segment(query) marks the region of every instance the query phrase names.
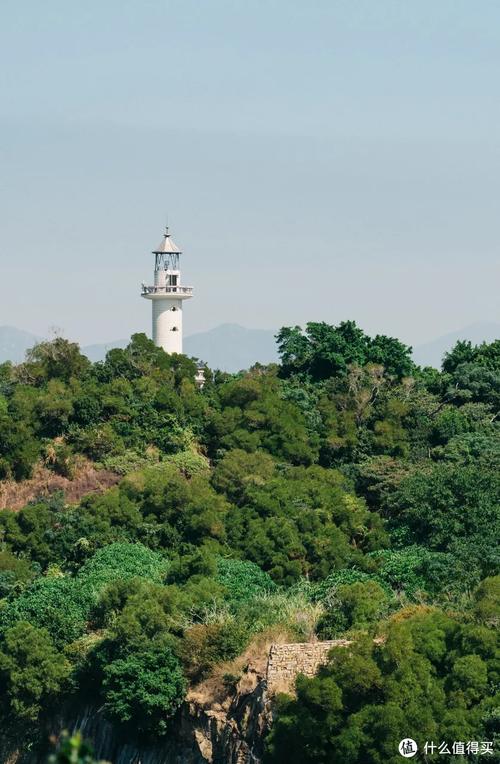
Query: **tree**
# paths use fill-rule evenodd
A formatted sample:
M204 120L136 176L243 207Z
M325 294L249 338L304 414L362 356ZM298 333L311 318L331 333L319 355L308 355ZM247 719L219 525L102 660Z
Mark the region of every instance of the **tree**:
M489 543L489 539L498 537L500 531L498 527L499 519L497 510L500 499L500 476L494 472L487 471L476 465L460 465L439 463L424 470L416 470L402 481L394 492L387 498L386 511L390 517L394 536L403 543L415 543L440 552L453 552L463 559L467 555L467 564L476 569L479 563L485 575L489 573L498 565L495 548Z
M442 364L442 371L449 373L453 373L459 364L468 363L474 361L475 351L471 342L459 340L452 349L445 354Z
M234 449L226 453L221 461L216 465L212 478L212 483L218 492L222 492L234 503L240 503L246 498L249 487L263 485L273 476L277 464L268 454L261 452L249 453L241 449Z
M482 402L491 405L495 416L497 416L500 406L500 369L491 369L483 365L472 363L458 365L453 374L452 385L455 399L462 402L465 401Z
M30 504L14 514L11 510L0 510L0 530L4 541L15 554L25 556L36 562L43 568L56 559L56 554L52 543L54 527L58 519L58 513L54 505L61 499L52 498L53 505L45 500Z
M317 381L332 377L345 375L349 366L353 364L363 366L370 363L383 365L389 375L399 379L413 372L414 365L411 359L411 348L404 345L396 339L380 335L372 339L365 334L353 321L345 321L334 327L323 322L317 323L308 323L304 335L300 327L283 327L277 335L278 349L282 363L282 372L285 377L295 374L307 374Z
M356 564L363 566L363 552L378 544L385 545L386 538L378 516L367 511L365 505L345 490L344 480L339 473L316 466L289 468L262 485L249 487L246 502L227 513L226 524L229 543L242 555L269 573L276 582L290 584L306 573L317 580L333 570Z
M44 437L55 437L63 434L67 429L73 410L73 405L72 400L66 385L59 379L49 379L46 387L43 392L39 397L36 407L36 411L40 424L40 434Z
M414 372L415 368L414 364L411 358L412 348L403 344L397 339L383 335L377 335L370 340L368 353L370 363L381 364L384 368L386 373L390 376L399 379L410 375Z
M288 376L293 373L298 373L306 370L309 358L309 343L308 338L304 335L300 326L296 325L295 327L282 327L276 336L278 351L284 376Z
M57 337L53 340L41 342L28 351L26 365L36 373L37 368L41 370L46 380L57 379L67 383L72 378L79 378L90 369L90 361L80 353L78 344L72 343L61 337Z
M63 689L70 673L70 665L66 658L54 648L46 629L38 629L26 622L19 622L6 631L0 644L0 681L13 713L22 719L33 721L37 719L41 708Z
M125 653L104 667L103 674L104 678L103 683L106 712L114 719L125 724L133 723L138 730L151 732L161 735L166 734L168 718L174 714L185 696L186 684L179 662L168 645L159 642L148 645L131 653Z
M470 341L458 340L452 350L445 354L443 361L442 368L444 372L452 374L456 371L458 367L464 364L472 364L482 366L492 371L500 371L500 340L496 340L489 344L485 342L479 345L473 346Z
M31 477L34 465L40 455L40 443L34 436L32 428L24 421L15 421L9 416L0 414L0 479L13 477L19 481Z
M120 377L130 380L138 379L145 374L151 374L158 370L169 372L169 378L173 384L179 384L184 379L194 380L197 366L195 362L183 355L165 353L163 349L158 347L142 333L135 333L132 337L130 342L125 349L112 349L107 354L105 363L98 368L98 373L102 378L107 380Z
M221 408L209 411L207 431L207 442L215 456L214 447L254 452L262 448L274 456L296 464L309 464L317 460L319 443L316 433L309 426L303 411L293 402L285 399L281 393L280 382L273 371L265 376L255 370L242 377L222 385L219 391Z

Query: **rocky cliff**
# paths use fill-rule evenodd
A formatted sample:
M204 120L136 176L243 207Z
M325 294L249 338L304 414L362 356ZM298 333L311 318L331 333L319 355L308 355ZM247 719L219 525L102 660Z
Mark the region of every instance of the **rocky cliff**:
M271 708L267 698L265 677L249 666L241 678L219 702L204 701L194 693L190 694L174 720L172 732L164 742L149 746L129 743L105 720L98 709L87 709L83 715L73 721L72 730L80 730L85 738L92 742L97 757L118 764L261 764L265 737L271 722Z
M313 676L319 665L325 663L332 648L346 646L350 643L342 639L329 642L318 642L268 645L266 652L261 658L239 666L240 674L237 680L212 679L192 689L173 721L170 734L162 741L151 744L138 742L134 728L120 730L105 718L102 709L96 706L87 706L75 712L68 708L52 715L43 736L57 736L65 729L71 732L80 731L85 739L91 742L97 758L117 764L262 764L265 740L272 722L272 699L274 694L282 691L293 692L293 683L298 673ZM14 743L0 740L0 760L9 764L40 764L46 760L45 754L35 751L26 741Z
M209 695L199 689L191 692L173 720L170 732L163 741L141 744L137 738L136 730L132 728L121 730L106 719L101 708L92 705L61 709L48 717L43 730L29 731L20 739L5 738L0 730L0 761L6 764L43 764L48 753L38 747L36 739L57 738L64 729L72 732L80 731L83 737L91 743L97 758L116 764L261 764L265 737L271 722L271 708L267 698L265 673L247 665L239 680L221 687L215 698L213 692Z

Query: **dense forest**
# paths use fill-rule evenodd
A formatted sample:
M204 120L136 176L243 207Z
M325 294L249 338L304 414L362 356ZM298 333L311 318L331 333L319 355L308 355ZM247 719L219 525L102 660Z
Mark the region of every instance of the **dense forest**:
M397 743L407 736L419 741L498 741L499 500L500 496L500 341L476 346L461 341L445 356L441 370L415 367L410 349L392 337L368 337L353 321L335 327L320 322L281 330L277 337L281 364L255 367L235 375L208 371L202 390L195 385L196 362L183 356L168 356L143 335L134 335L126 350L111 350L103 363L91 364L72 343L60 338L34 346L21 365L0 365L0 480L21 485L41 468L73 480L88 463L119 476L116 486L68 505L62 493L36 497L19 511L0 511L0 734L45 750L37 732L50 709L98 697L110 721L150 740L165 738L188 689L243 652L253 640L278 627L293 642L349 636L351 648L336 651L315 678L298 677L295 696L278 696L266 750L267 764L391 764L401 760ZM76 761L78 744L65 740L57 761ZM483 758L471 752L459 760L474 762ZM92 760L82 744L81 762ZM424 760L441 760L437 751Z

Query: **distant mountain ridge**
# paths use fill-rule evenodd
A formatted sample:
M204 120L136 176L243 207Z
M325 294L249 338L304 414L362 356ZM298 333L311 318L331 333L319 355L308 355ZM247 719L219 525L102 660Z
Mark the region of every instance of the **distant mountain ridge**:
M276 330L249 329L236 324L227 323L219 326L211 330L186 337L184 341L184 349L187 354L207 362L210 368L233 372L248 368L256 363L267 364L278 361L278 356L275 336Z
M82 347L82 352L93 362L101 361L105 360L106 355L108 351L117 348L124 349L129 343L131 339L124 339L107 343L99 344L94 344Z
M186 354L207 362L210 368L233 372L248 368L257 362L266 364L279 361L275 338L276 330L251 329L232 323L226 323L207 331L194 334L185 338L184 347ZM442 336L430 342L415 347L413 353L416 363L423 366L428 365L439 368L444 355L459 339L468 340L475 344L483 342L491 342L500 337L500 324L491 322L480 322ZM0 330L0 363L9 360L15 363L23 361L27 350L42 339L28 332L9 326L2 326ZM103 360L110 349L125 347L129 340L123 339L112 342L85 346L81 349L93 362Z
M256 362L267 364L279 360L274 336L275 330L248 329L236 324L227 323L205 332L194 334L184 339L184 349L186 354L206 362L210 368L233 372L248 368ZM38 336L11 326L2 326L0 330L0 363L9 360L18 364L24 360L26 351L42 339ZM129 343L128 338L111 342L82 346L82 352L93 362L104 360L107 352L115 348L123 348Z
M442 336L432 341L418 346L413 349L413 357L416 363L422 366L433 366L440 369L443 356L460 340L470 341L474 345L478 345L484 342L490 343L500 338L500 324L492 322L478 322L462 329Z
M237 324L226 323L205 332L194 334L184 338L184 351L188 356L197 358L205 362L213 369L219 369L230 372L235 372L248 368L257 362L264 364L278 361L278 357L275 339L275 330L248 329ZM84 347L81 349L93 362L103 360L110 349L126 347L129 340L124 339L105 344L96 344Z
M11 326L2 326L0 329L0 364L8 360L18 364L24 360L26 351L35 345L41 338L28 332L16 328Z

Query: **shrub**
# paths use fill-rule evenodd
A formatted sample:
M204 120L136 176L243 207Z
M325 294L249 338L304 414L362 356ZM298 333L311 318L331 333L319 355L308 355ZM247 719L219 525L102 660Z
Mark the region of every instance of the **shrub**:
M0 552L0 599L7 596L16 590L18 591L23 589L35 575L35 571L33 567L27 560L17 557L6 549Z
M122 455L125 449L122 438L117 434L110 424L105 424L87 429L80 428L73 425L68 434L68 439L75 449L85 454L95 461L102 461L111 456Z
M244 648L249 638L250 634L244 623L239 623L233 620L228 620L221 624L197 624L186 631L180 646L180 654L187 673L191 679L198 680L209 674L216 664L234 659Z
M104 762L98 762L94 759L91 746L84 742L80 733L76 733L70 737L66 734L63 734L58 744L56 752L49 757L48 764L107 764Z
M62 646L73 641L83 634L88 619L101 591L111 582L118 579L125 580L137 577L159 582L163 579L167 566L165 558L140 544L115 543L101 549L83 565L76 577L42 577L38 579L18 597L7 604L0 612L0 629L8 628L18 621L24 620L40 628L46 628L57 646Z
M335 595L329 604L328 609L319 621L317 629L318 635L324 639L331 639L337 637L345 631L352 628L366 629L371 624L377 621L387 612L388 602L387 592L375 581L369 580L363 582L359 581L354 583L340 586L335 590Z
M295 586L287 590L278 590L274 592L258 594L253 599L246 602L242 611L248 632L254 634L273 626L278 625L290 634L290 641L309 641L314 635L317 622L324 609L321 603L312 603L308 591L303 591L302 586Z
M500 575L489 577L483 580L475 593L474 614L478 620L490 626L498 626L500 619Z
M322 581L313 585L310 594L312 600L327 604L330 598L335 592L339 586L352 584L358 582L365 582L373 579L373 575L354 569L344 569L334 572L329 575Z
M158 462L158 452L154 449L148 449L147 453L139 453L132 449L127 449L124 453L113 455L105 456L101 463L104 468L113 472L116 474L125 476L126 475L138 471Z
M268 574L262 570L259 566L252 562L226 558L219 558L217 562L217 580L224 586L228 593L229 600L234 603L242 604L248 600L254 598L256 595L276 591L277 586Z
M74 478L76 470L76 462L71 449L67 444L59 442L50 442L43 448L43 456L45 464L50 470L60 475L69 479Z
M198 474L207 472L209 465L208 460L202 455L191 449L182 451L166 458L167 461L175 465L179 470L183 474L190 478L191 477Z
M150 549L139 543L126 543L116 542L99 549L82 567L77 576L78 582L95 594L102 590L107 584L117 579L121 580L139 577L152 581L160 582L164 579L168 566L168 561L161 554Z
M425 592L434 594L444 588L454 587L456 575L456 563L454 558L450 553L432 552L422 547L414 545L401 550L380 550L376 552L370 553L370 557L380 564L376 577L382 585L388 586L398 593L403 593L412 600L420 593Z
M92 603L92 599L88 592L69 577L57 578L47 578L43 577L38 579L18 597L7 604L0 612L0 630L4 631L19 621L25 621L40 629L45 629L56 645L60 647L78 638L84 631L87 617Z

